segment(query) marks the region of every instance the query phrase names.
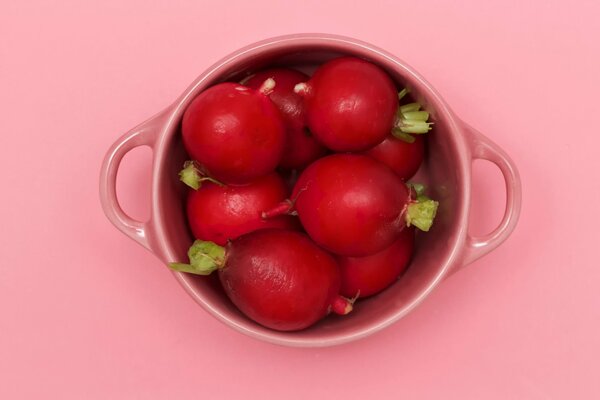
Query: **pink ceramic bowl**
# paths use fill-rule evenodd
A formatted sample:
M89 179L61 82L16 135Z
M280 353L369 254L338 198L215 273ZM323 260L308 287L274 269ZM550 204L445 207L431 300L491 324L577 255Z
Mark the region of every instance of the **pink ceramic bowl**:
M434 288L455 270L481 257L501 244L514 229L520 212L521 190L517 168L502 149L457 117L439 95L419 74L398 58L372 45L350 38L320 34L299 34L269 39L238 50L209 68L169 107L125 134L110 148L103 162L100 179L100 195L104 213L117 228L153 253L165 263L186 260L186 251L192 240L184 215L185 187L178 180L177 174L186 158L180 135L180 124L183 112L194 97L213 84L239 77L268 65L287 65L309 71L322 62L341 55L353 55L367 59L381 66L402 86L408 86L416 99L425 105L436 125L428 137L428 157L415 180L426 182L433 197L441 201L438 215L432 230L418 238L416 255L409 269L393 286L375 297L361 301L347 317L330 316L307 330L296 332L277 332L258 325L241 314L224 295L215 277L202 277L175 272L174 276L193 299L215 317L244 334L274 343L295 346L326 346L350 341L367 336L399 320L428 296ZM471 186L471 167L473 159L486 159L497 165L505 179L507 201L503 219L494 231L484 237L474 237L468 233ZM125 214L119 205L115 187L117 172L121 160L128 151L143 144L153 148L151 219L146 222L136 221ZM426 243L427 251L419 250Z

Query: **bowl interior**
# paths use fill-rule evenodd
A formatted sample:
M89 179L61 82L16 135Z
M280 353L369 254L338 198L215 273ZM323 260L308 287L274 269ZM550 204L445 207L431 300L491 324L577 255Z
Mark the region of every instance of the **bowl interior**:
M178 180L177 174L187 157L183 147L180 132L180 122L183 111L193 97L209 86L222 81L237 81L259 69L269 66L287 66L310 73L321 63L341 55L353 55L368 59L384 68L396 82L399 89L407 85L411 90L411 95L431 113L434 129L428 134L426 160L413 181L425 183L431 196L440 201L440 206L435 224L428 233L418 232L416 252L411 265L395 284L380 294L357 302L352 313L346 317L330 316L306 330L286 333L273 331L254 323L239 312L226 297L216 277L203 277L176 273L177 277L194 299L215 316L247 334L281 344L313 346L339 343L364 336L385 326L401 317L420 301L435 286L450 267L460 235L465 198L461 194L461 166L457 155L461 140L456 133L450 113L433 92L427 90L420 78L398 61L385 53L360 45L325 41L317 43L288 43L241 51L217 64L198 79L178 103L168 132L163 135L165 148L162 160L157 160L162 166L158 180L158 196L154 211L155 222L160 224L164 234L163 253L165 261L187 261L186 251L193 239L186 222L184 209L186 189Z

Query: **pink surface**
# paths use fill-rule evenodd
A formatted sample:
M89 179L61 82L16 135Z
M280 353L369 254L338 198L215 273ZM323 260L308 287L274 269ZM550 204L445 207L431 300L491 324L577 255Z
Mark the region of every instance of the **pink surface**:
M598 138L594 126L600 65L599 29L594 27L600 7L587 0L563 5L558 2L485 2L420 2L400 7L393 1L350 6L348 2L289 4L282 2L230 2L217 6L192 2L107 2L91 8L78 2L2 4L0 18L0 180L5 185L0 202L2 261L0 265L0 398L322 398L327 393L337 398L592 398L600 396L597 361L600 350L600 269L594 257L600 211L595 205L600 200ZM170 103L201 72L214 61L245 44L271 36L302 31L323 31L353 36L383 47L411 64L438 89L457 114L506 150L518 165L523 182L523 207L519 227L504 245L445 282L420 307L392 327L363 340L333 348L301 349L278 347L243 336L215 320L192 301L155 257L114 229L101 212L96 187L100 160L117 136ZM476 191L472 234L490 232L501 217L504 198L499 170L477 161L474 176ZM127 157L119 186L124 205L135 218L148 214L149 154L142 149Z

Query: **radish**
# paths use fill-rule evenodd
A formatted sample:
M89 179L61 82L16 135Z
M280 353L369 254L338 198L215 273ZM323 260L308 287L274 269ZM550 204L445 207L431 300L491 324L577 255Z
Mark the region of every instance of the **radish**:
M182 122L182 132L185 149L192 158L200 163L210 176L222 182L232 184L246 184L256 178L273 171L281 159L285 142L285 127L279 111L268 96L275 83L268 79L258 91L235 83L223 83L210 87L195 98L185 111Z
M395 86L392 80L381 68L367 61L353 57L341 57L328 62L320 66L308 82L296 85L295 91L304 97L308 127L318 140L330 149L338 152L363 151L380 143L392 131L398 106L398 98Z
M390 246L379 252L369 256L361 257L337 257L341 272L342 282L340 293L344 296L364 298L379 293L396 281L399 275L403 272L410 262L414 247L414 228L406 228L402 232L397 240Z
M423 161L425 152L425 142L424 137L420 136L412 137L412 143L396 137L390 134L385 140L376 146L366 151L365 154L385 164L393 170L401 179L405 181L413 177L419 168Z
M265 219L288 213L296 213L309 236L319 245L338 255L356 257L377 253L392 244L406 226L414 225L426 232L430 228L439 203L423 197L418 201L412 200L412 192L406 184L385 165L364 155L336 154L319 159L311 164L300 176L294 188L291 200L287 200L262 214Z
M325 154L327 150L316 141L306 126L304 105L301 97L294 92L295 85L305 81L310 77L298 71L286 68L275 68L259 72L242 81L244 85L254 89L259 89L267 79L273 79L277 84L269 96L281 112L286 128L286 142L282 158L279 165L287 169L301 169L305 167L311 162Z
M352 309L352 302L338 295L340 287L340 276L338 264L333 257L313 243L306 235L294 231L270 229L257 231L244 235L222 247L211 242L197 241L192 245L189 251L190 264L174 263L170 264L171 268L178 271L206 275L218 270L220 280L227 295L236 306L249 318L269 328L284 331L300 330L312 325L332 311L338 314L348 314Z
M287 190L284 180L276 173L272 173L260 178L247 185L242 186L224 185L212 182L204 183L199 189L190 192L187 199L187 215L189 225L196 239L211 241L223 246L228 241L255 230L270 228L285 228L294 229L298 227L297 221L292 216L282 216L267 220L261 218L261 212L279 203L287 197Z

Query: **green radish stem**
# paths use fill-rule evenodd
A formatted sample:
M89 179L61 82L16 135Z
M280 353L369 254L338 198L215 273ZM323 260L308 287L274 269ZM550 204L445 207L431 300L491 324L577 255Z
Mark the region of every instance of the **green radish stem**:
M413 121L427 121L429 117L429 113L426 111L410 111L408 112L402 113L403 120L404 119Z
M431 227L436 214L439 203L436 201L429 199L418 201L409 205L407 211L407 226L413 225L423 231L427 232Z
M392 134L397 137L410 143L414 142L414 140L411 141L407 136L401 134L423 134L428 132L431 128L432 123L428 122L427 121L430 115L427 111L419 111L420 107L421 107L419 103L412 103L405 106L401 106L399 111L397 120L394 128ZM417 109L411 109L407 111L402 111L402 107L410 106Z
M392 133L393 136L404 141L404 142L411 143L415 142L416 138L408 133L403 132L400 128L393 128Z
M226 253L225 248L209 241L196 240L188 250L189 264L183 263L169 263L169 267L176 271L190 273L198 275L209 275L216 270L221 268L225 265L226 259Z
M421 104L417 102L414 102L399 106L397 113L397 117L395 125L392 131L393 136L408 143L412 143L416 140L411 134L424 134L431 130L432 123L428 122L430 114L426 111L421 110ZM406 88L397 93L400 100L407 95L410 91Z
M422 134L426 133L432 129L431 127L432 123L423 121L401 119L397 122L396 126L400 131L404 133L415 134Z
M402 114L413 111L419 111L421 107L421 104L416 102L412 103L410 103L403 105L399 107L399 112Z
M398 94L398 99L400 100L407 95L411 91L407 88L403 88Z
M414 183L410 182L412 183L407 183L407 187L408 185L415 193L417 197L419 196L423 196L424 194L425 189L425 185L424 185L420 183Z
M415 225L419 229L426 232L431 228L438 209L439 203L423 195L418 195L416 201L410 203L407 208L406 219L407 226Z
M415 197L415 199L410 201L407 207L405 220L406 219L407 227L412 225L423 231L427 232L431 227L435 218L439 204L439 202L432 200L424 194L425 190L425 185L418 183L414 183L407 183L407 185Z
M184 163L183 169L179 173L180 180L188 186L197 191L200 187L202 182L207 181L214 183L220 186L224 186L222 183L212 178L203 175L200 169L194 161L189 160Z

